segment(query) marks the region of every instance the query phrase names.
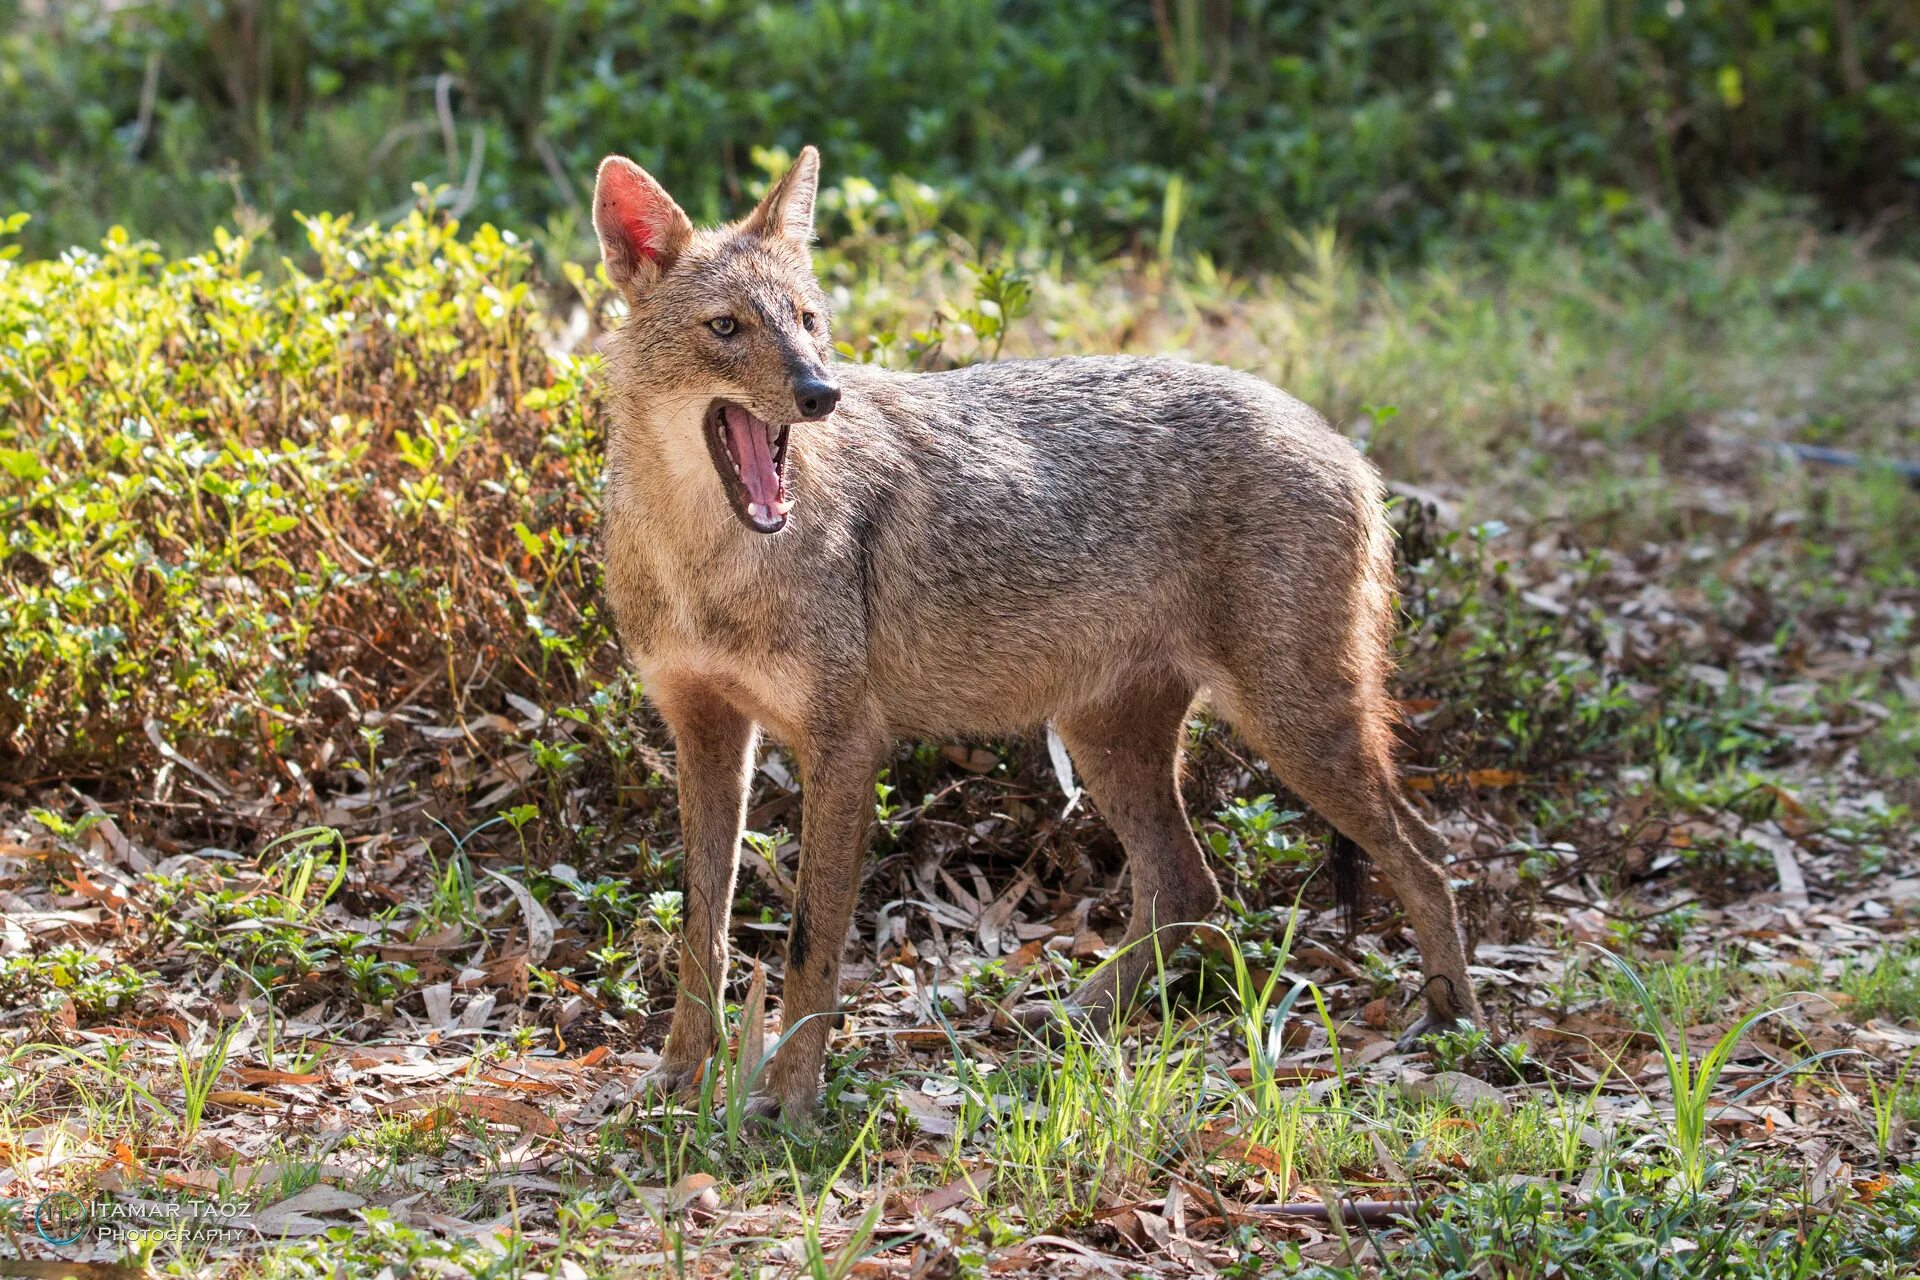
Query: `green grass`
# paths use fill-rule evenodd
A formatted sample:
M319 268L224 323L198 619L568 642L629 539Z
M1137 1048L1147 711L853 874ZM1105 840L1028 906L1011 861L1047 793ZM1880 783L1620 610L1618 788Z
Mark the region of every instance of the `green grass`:
M1910 1175L1899 1176L1856 1220L1828 1215L1793 1201L1796 1170L1775 1165L1732 1206L1694 1199L1671 1200L1636 1189L1605 1185L1595 1196L1577 1201L1552 1188L1518 1185L1480 1187L1443 1202L1441 1213L1416 1228L1412 1245L1394 1259L1394 1274L1413 1280L1434 1280L1465 1275L1571 1275L1618 1278L1658 1275L1748 1278L1905 1275L1920 1237L1920 1182ZM1316 1278L1351 1272L1302 1271Z
M394 1162L422 1155L436 1156L444 1153L453 1134L449 1126L437 1123L422 1125L417 1117L398 1116L386 1118L371 1128L352 1134L348 1140L352 1145Z
M1908 945L1877 955L1869 963L1849 963L1840 974L1840 989L1853 998L1852 1010L1862 1018L1882 1018L1894 1022L1910 1024L1920 1023L1920 947Z
M1630 984L1644 1025L1654 1037L1666 1077L1673 1115L1666 1137L1675 1162L1674 1173L1683 1190L1697 1195L1705 1188L1710 1172L1710 1154L1706 1147L1708 1125L1721 1078L1746 1034L1761 1022L1789 1011L1787 1005L1746 1011L1701 1053L1694 1049L1686 1022L1674 1016L1674 1008L1654 995L1630 963L1609 951L1602 954ZM1848 1050L1834 1049L1811 1055L1781 1069L1735 1097L1737 1101L1776 1082L1801 1072L1816 1062Z
M1899 1064L1891 1079L1883 1082L1870 1070L1866 1076L1871 1123L1875 1149L1883 1164L1894 1160L1896 1135L1920 1121L1920 1080L1913 1079L1915 1064L1920 1061L1920 1054L1913 1054Z

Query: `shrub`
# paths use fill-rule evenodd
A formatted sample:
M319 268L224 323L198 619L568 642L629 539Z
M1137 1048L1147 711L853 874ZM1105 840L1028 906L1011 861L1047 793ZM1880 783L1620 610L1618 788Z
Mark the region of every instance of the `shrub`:
M824 202L833 219L923 225L929 218L997 242L1065 239L1091 251L1174 243L1246 263L1285 258L1287 229L1336 221L1366 245L1405 251L1436 235L1483 235L1531 226L1544 198L1559 224L1599 227L1644 195L1679 217L1718 217L1749 182L1813 196L1849 219L1911 198L1920 167L1920 12L1904 0L1569 0L1551 5L1454 0L1229 4L1199 0L1018 5L981 0L770 5L744 0L672 6L636 0L320 0L163 0L149 4L0 2L0 174L26 207L44 212L37 248L93 241L115 217L170 243L194 243L214 219L319 206L390 217L415 178L449 185L457 202L503 225L548 230L572 253L584 243L583 188L599 155L620 149L656 169L696 217L734 209L762 171L753 148L820 143L834 179L861 178Z
M255 760L283 777L328 766L315 747L328 731L408 699L466 705L539 683L545 705L583 689L591 651L606 638L591 603L595 580L586 545L599 457L582 389L588 365L543 350L525 246L488 225L463 238L452 220L418 211L384 230L326 216L303 219L309 253L269 276L247 269L248 242L220 232L215 250L173 262L116 228L98 253L72 249L56 261L0 261L0 774L44 775L78 759L104 771L180 746L204 768ZM361 745L347 731L339 758L350 765Z

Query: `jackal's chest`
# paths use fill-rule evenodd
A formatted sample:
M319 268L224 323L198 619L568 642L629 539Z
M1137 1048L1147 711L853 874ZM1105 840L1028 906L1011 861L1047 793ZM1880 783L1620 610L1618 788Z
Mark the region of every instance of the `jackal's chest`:
M764 609L754 607L755 592L749 587L708 582L676 572L675 567L633 562L618 565L609 559L606 590L623 643L636 660L652 661L679 654L710 654L735 666L753 661L753 654L787 646L787 638Z
M781 737L790 737L806 719L806 707L819 687L821 664L804 628L793 625L791 612L768 601L766 592L749 585L692 582L667 569L632 561L618 566L611 557L607 567L607 595L627 657L648 687L695 683L711 689Z
M702 687L722 697L782 741L794 742L809 720L808 709L815 698L820 673L817 665L792 652L744 649L704 627L677 620L657 630L650 648L632 653L634 665L647 689Z

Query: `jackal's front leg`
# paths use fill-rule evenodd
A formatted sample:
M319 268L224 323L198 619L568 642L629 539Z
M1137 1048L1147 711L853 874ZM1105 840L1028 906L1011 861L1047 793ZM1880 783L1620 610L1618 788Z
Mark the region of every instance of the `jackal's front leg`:
M886 746L879 735L838 733L802 748L802 849L782 997L782 1044L766 1074L754 1110L796 1117L810 1112L818 1098L828 1038L838 1005L841 959L857 902L874 804L873 782Z
M662 1061L646 1082L670 1094L691 1083L717 1043L727 961L730 913L753 754L754 724L723 699L705 688L664 684L650 691L675 737L684 855L684 910L678 992Z

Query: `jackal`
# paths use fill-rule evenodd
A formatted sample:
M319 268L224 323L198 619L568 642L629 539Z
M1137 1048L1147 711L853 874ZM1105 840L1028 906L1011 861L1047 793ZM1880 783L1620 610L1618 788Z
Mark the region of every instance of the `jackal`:
M623 644L674 737L685 854L685 921L676 1006L656 1083L675 1091L690 1081L714 1046L748 782L761 732L789 746L801 772L802 846L781 1007L787 1035L752 1106L803 1114L816 1100L881 766L897 740L1022 732L1051 721L1129 857L1134 911L1118 956L1071 996L1064 1015L1101 1027L1153 965L1153 934L1168 951L1219 904L1219 890L1177 794L1184 719L1202 692L1293 790L1376 861L1410 917L1427 972L1423 1026L1479 1018L1439 836L1403 797L1392 762L1388 670L1394 580L1381 483L1369 463L1310 408L1250 375L1168 359L1093 357L996 363L925 375L832 361L829 305L810 263L819 157L811 146L742 222L699 230L655 179L619 155L599 167L593 212L606 268L631 310L606 347L605 585Z

